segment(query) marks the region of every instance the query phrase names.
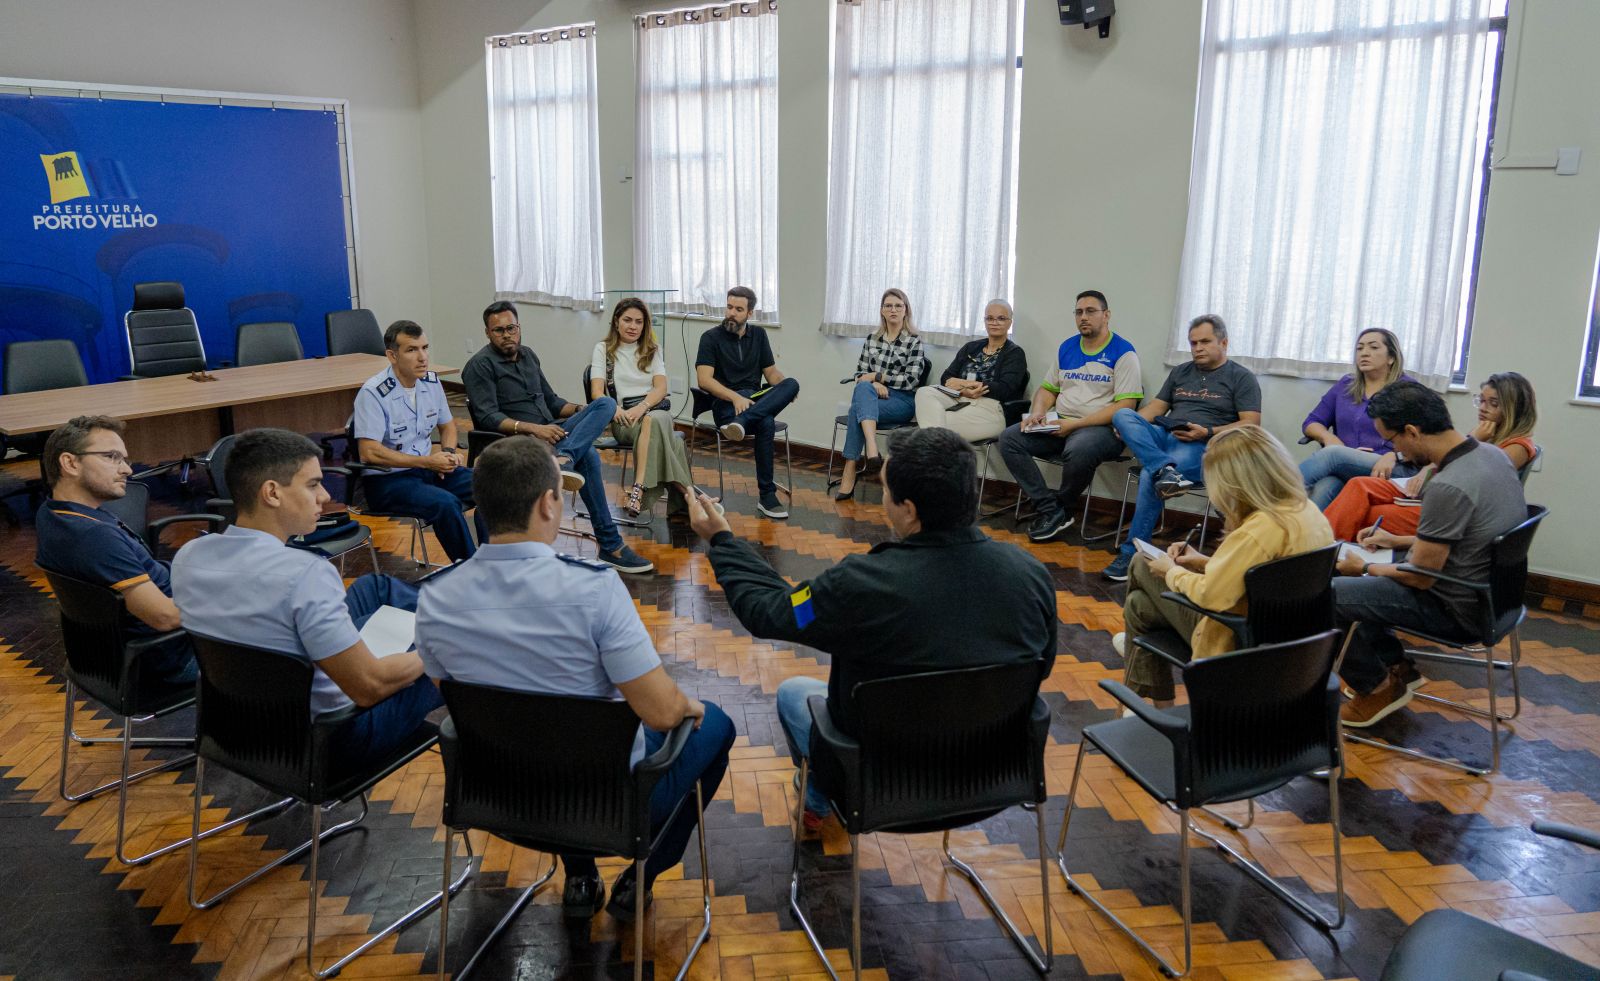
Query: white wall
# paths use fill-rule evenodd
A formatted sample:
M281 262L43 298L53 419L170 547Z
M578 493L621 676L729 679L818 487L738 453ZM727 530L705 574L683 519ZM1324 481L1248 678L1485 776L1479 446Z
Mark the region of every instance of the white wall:
M410 4L401 0L274 0L272 4L207 0L74 0L70 3L35 3L28 0L0 0L0 75L64 81L347 99L359 228L362 301L386 320L426 311L429 299L427 231L422 219L423 183L418 157L421 130L417 104L416 41Z

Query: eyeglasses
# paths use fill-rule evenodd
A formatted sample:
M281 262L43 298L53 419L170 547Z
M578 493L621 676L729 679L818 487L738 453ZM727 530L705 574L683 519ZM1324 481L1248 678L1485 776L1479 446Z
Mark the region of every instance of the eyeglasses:
M1074 315L1079 317L1104 312L1101 308L1076 308L1074 311Z
M1497 399L1486 399L1480 394L1474 394L1472 397L1472 403L1475 408L1487 407L1498 410L1501 402Z
M1012 319L1010 316L985 316L984 320L987 323L1001 323L1008 322Z
M520 332L520 324L516 323L502 326L488 328L488 332L493 335L500 336L507 336Z
M84 451L72 454L79 457L90 456L99 456L104 457L115 466L120 466L125 463L129 463L129 457L125 454L119 451Z

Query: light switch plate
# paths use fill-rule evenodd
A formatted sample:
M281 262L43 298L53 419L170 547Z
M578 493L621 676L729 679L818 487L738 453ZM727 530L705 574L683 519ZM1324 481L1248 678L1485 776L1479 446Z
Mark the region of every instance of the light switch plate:
M1554 174L1561 176L1569 176L1578 174L1581 151L1581 147L1560 147L1557 152L1557 160Z

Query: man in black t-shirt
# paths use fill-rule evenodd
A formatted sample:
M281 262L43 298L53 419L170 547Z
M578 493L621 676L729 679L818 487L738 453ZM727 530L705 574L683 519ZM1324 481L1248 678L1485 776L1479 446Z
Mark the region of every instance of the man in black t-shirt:
M712 408L713 418L725 440L742 441L748 433L755 439L755 458L759 497L758 510L769 518L787 518L788 511L776 494L773 447L776 416L794 400L800 390L797 380L786 378L776 365L770 342L764 329L747 323L756 303L756 295L749 287L737 286L728 291L725 321L702 334L696 361L696 385L717 399Z
M1135 550L1134 539L1148 540L1156 527L1164 499L1178 495L1201 480L1203 455L1208 441L1219 432L1244 424L1261 423L1261 392L1255 376L1243 366L1227 359L1228 331L1220 315L1208 314L1194 318L1187 330L1192 360L1173 369L1155 398L1146 402L1139 410L1121 409L1114 414L1111 423L1141 466L1136 509L1118 558L1102 573L1109 579L1125 582Z

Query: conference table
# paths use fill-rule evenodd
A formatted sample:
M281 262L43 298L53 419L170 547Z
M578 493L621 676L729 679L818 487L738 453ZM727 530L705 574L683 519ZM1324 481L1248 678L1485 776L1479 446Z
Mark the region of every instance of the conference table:
M95 414L116 417L127 425L125 440L131 460L148 465L202 453L223 436L257 427L277 427L303 433L343 432L352 411L354 396L364 382L387 366L387 358L369 354L348 355L214 370L206 381L178 375L0 396L0 434L11 436L50 431L78 415ZM439 375L456 374L459 369L431 366Z

